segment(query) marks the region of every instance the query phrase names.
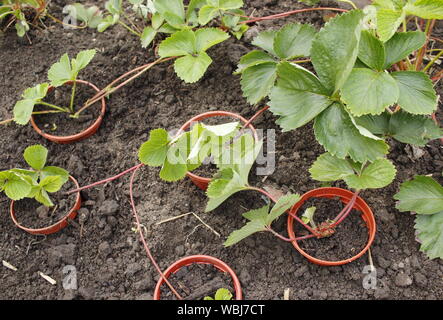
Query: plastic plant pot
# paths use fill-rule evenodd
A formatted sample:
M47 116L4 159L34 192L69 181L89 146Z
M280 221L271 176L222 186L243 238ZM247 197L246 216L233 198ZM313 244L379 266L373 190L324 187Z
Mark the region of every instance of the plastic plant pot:
M164 273L164 275L167 279L182 268L188 266L192 264L208 264L214 266L222 272L227 273L231 276L233 283L234 287L234 291L235 300L242 300L243 298L241 286L240 282L236 274L227 264L220 260L214 257L205 255L193 255L181 259L172 264ZM161 300L161 287L165 282L162 276L158 281L154 293L154 300Z
M337 261L327 261L316 258L310 255L299 246L298 241L293 241L292 243L296 250L299 252L310 261L316 264L324 266L335 266L347 264L359 258L367 252L374 240L376 231L376 224L373 212L367 204L362 198L358 197L357 198L353 208L361 212L361 217L365 223L368 229L368 241L365 247L356 255L348 259ZM291 215L288 215L287 228L290 238L296 238L296 235L294 231L294 219L292 215L297 215L299 208L301 208L306 201L312 198L331 198L338 197L345 204L349 203L353 196L353 192L343 189L330 187L332 188L320 188L312 190L304 194L299 201L290 210ZM300 240L303 241L315 241L315 239L309 240Z
M231 117L240 120L244 124L248 123L248 120L237 114L225 111L212 111L210 112L203 113L194 117L185 123L180 129L177 134L179 134L189 129L192 124L194 123L208 118L220 116ZM190 172L188 172L187 175L197 187L203 190L206 191L211 180L210 178L201 177ZM251 130L255 140L258 141L259 139L256 130L252 124L249 124L248 127Z
M53 234L61 230L67 226L70 220L74 220L77 215L77 213L81 206L82 201L81 200L81 196L79 191L76 198L75 204L69 212L64 217L54 224L50 226L43 228L36 229L28 228L19 224L16 218L14 207L15 201L11 201L10 210L10 214L13 221L16 226L21 229L31 234L36 235L46 235ZM79 185L77 181L74 177L70 176L70 179L74 184L76 188L79 188Z
M57 136L48 134L42 131L37 125L35 121L34 116L31 117L31 123L34 129L37 133L45 138L50 141L61 144L67 144L83 140L91 136L96 133L101 124L105 114L106 110L106 105L105 98L101 98L101 109L100 114L94 123L90 126L84 130L77 134L68 136ZM90 86L92 88L97 92L101 91L95 86L95 85L89 82L81 80L76 80L76 83ZM50 92L56 89L52 86L47 90ZM65 84L72 85L74 81L70 81Z

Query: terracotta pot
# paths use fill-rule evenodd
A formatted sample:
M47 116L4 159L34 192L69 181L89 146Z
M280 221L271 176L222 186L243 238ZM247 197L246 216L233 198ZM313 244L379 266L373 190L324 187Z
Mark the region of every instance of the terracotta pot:
M101 109L99 117L96 120L91 126L77 134L69 136L56 136L48 134L42 131L37 125L35 121L34 116L31 117L31 123L34 129L38 134L51 141L61 144L67 144L75 142L80 141L89 137L96 133L101 124L105 114L106 110L106 105L105 98L101 98ZM81 84L87 85L94 89L97 93L100 91L95 85L86 81L80 80L76 80L76 83ZM48 90L49 93L56 88L51 86ZM66 82L67 85L72 85L73 81Z
M194 117L184 124L180 129L177 134L179 134L189 129L192 123L200 121L212 117L223 116L235 118L239 120L244 124L248 123L248 120L237 114L225 111L212 111L210 112L203 113ZM211 180L210 178L205 178L194 174L188 171L187 175L193 182L197 187L205 191L208 187ZM248 127L251 130L255 140L258 141L259 139L256 130L252 124L249 124Z
M212 265L218 269L222 272L227 273L231 276L233 283L234 287L234 291L235 300L243 300L241 285L239 280L236 274L227 264L220 260L214 257L203 255L193 255L181 259L172 264L164 273L164 277L168 278L182 268L188 266L192 264L207 264ZM154 295L154 300L161 300L161 286L165 283L162 277L160 277L155 288Z
M347 264L361 257L370 247L374 240L376 231L376 224L374 215L367 203L362 198L358 197L357 198L353 208L361 212L361 217L365 223L368 229L368 241L365 247L356 255L348 259L337 261L326 261L313 257L306 252L299 246L298 241L293 241L292 243L296 250L300 252L304 256L313 263L325 266L335 266ZM345 204L349 203L354 193L348 190L337 188L318 188L305 193L297 203L292 207L288 216L287 227L288 233L290 238L295 238L297 237L294 231L294 219L292 215L297 215L299 208L301 208L306 201L312 198L331 198L338 197ZM317 241L314 239L309 240L300 240L303 241Z
M16 226L21 229L31 234L38 235L47 235L55 233L61 230L67 226L69 221L74 219L77 215L77 211L80 209L82 201L81 200L80 191L76 198L75 204L68 214L66 215L60 220L54 224L45 228L35 229L25 227L19 224L16 218L14 207L15 201L11 201L10 210L10 214L13 221ZM76 189L80 187L77 181L74 177L70 176L70 180L74 183Z

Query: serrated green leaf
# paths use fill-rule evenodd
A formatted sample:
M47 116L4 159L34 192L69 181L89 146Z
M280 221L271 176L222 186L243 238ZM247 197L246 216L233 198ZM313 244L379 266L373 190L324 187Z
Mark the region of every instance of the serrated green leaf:
M101 20L101 21L97 26L97 30L98 32L102 32L106 31L109 27L114 25L119 21L120 17L117 13L116 15L111 15L107 16Z
M202 127L207 130L211 133L217 136L223 136L232 135L239 127L239 122L229 122L231 123L227 123L218 125L206 125L202 124Z
M187 55L183 57L177 59L174 64L174 69L179 78L188 83L194 83L201 79L205 73L207 69L212 62L212 59L204 51L195 56L191 55Z
M185 23L185 17L186 19L184 7L183 0L156 0L154 3L156 10L164 17L169 24L174 25L180 25Z
M387 159L378 159L371 163L365 167L360 175L355 175L355 174L344 177L343 179L349 187L357 190L370 189L382 188L390 184L394 179L396 174L396 170L394 165Z
M47 191L40 187L34 196L35 200L36 200L44 205L48 207L53 207L54 205L49 196L47 192Z
M140 39L142 44L143 49L144 48L147 48L152 42L157 34L157 32L153 27L149 27L149 26L144 28Z
M309 170L311 177L315 180L324 182L341 180L350 175L356 174L355 173L352 166L347 159L340 159L331 155L330 153L325 153L320 155L314 163Z
M368 115L354 118L357 124L365 128L374 134L379 135L386 135L389 131L389 123L391 116L388 111L386 111L379 115Z
M311 54L311 60L318 75L324 86L329 90L331 94L335 94L343 85L351 72L357 58L359 50L359 42L361 33L363 13L359 10L353 10L351 12L339 15L328 22L316 35L312 43Z
M309 56L313 39L316 33L315 29L311 25L305 24L292 23L287 25L278 31L274 39L273 48L278 57L282 59L293 59L297 57L305 56Z
M196 43L195 47L197 52L203 52L207 50L211 47L215 45L224 41L229 38L229 34L219 29L215 28L204 28L196 31L195 33Z
M190 54L195 54L196 50L195 46L196 40L194 32L190 30L183 30L174 33L169 37L161 42L160 44L158 53L161 58L171 57L178 56L182 56Z
M367 114L380 114L388 107L396 103L399 98L399 89L396 81L385 71L375 71L368 69L359 68L357 69L353 69L349 77L341 90L342 98L353 115L360 116Z
M35 103L36 103L35 100L25 99L26 100L21 100L16 103L13 110L14 116L14 120L17 124L24 125L25 125L30 121L34 107Z
M384 69L385 61L385 49L383 43L368 30L363 30L361 36L359 48L358 58L365 64L373 69L380 71Z
M316 211L316 207L314 206L307 208L304 213L303 213L301 217L302 221L306 224L311 224L311 223L315 224L314 219L314 215Z
M40 181L39 186L45 190L46 192L53 193L59 191L63 185L63 180L61 176L48 176L46 177Z
M381 41L385 42L389 40L395 33L403 21L406 15L404 10L387 9L383 8L377 10L377 32Z
M424 19L443 19L443 0L417 0L414 2L409 2L405 7L405 9L408 14L417 16Z
M438 258L443 259L443 211L441 211L432 215L417 215L415 222L415 228L417 232L418 239L420 240L421 244L420 250L426 254L430 259Z
M28 165L32 167L32 168L36 170L40 170L44 168L47 159L48 151L46 148L40 145L34 145L26 148L24 152L24 158Z
M395 205L400 212L411 211L421 214L429 215L437 213L443 210L443 187L430 177L424 176L415 176L413 180L404 182L401 186L399 192L393 198L400 201Z
M298 194L287 194L287 195L280 197L276 203L272 208L269 214L266 218L266 224L269 225L278 218L300 200L300 195Z
M199 24L203 26L210 22L213 19L219 16L219 9L211 5L204 5L199 11L198 16L198 20Z
M243 94L247 99L250 104L256 104L268 95L271 89L274 85L277 77L277 64L274 62L267 62L250 67L243 71L242 75L241 84Z
M243 227L242 228L231 233L224 244L225 248L233 245L248 237L253 234L258 232L265 231L266 229L264 224L260 221L255 220L249 222Z
M418 31L411 31L407 32L403 32L395 33L391 39L385 43L386 56L386 60L384 64L384 68L387 69L397 62L403 60L409 55L416 50L420 48L424 45L426 41L426 37L424 32Z
M166 130L162 129L151 130L149 139L147 142L143 143L139 150L138 157L140 162L147 165L152 166L161 166L165 161L167 155L168 149L168 145L170 141L169 135Z
M223 288L221 288L217 290L215 296L215 300L231 300L233 296L231 292L227 289Z
M248 220L251 221L260 221L263 225L267 225L267 219L269 211L270 205L268 204L258 209L254 209L244 213L242 216Z
M64 54L59 61L52 65L48 72L48 78L51 82L51 85L57 87L62 85L68 81L73 80L74 80L72 76L73 72L71 66L70 60L68 54Z
M43 83L35 86L31 88L27 88L22 95L23 99L38 100L45 98L47 94L49 88L49 84L47 83Z
M258 65L269 62L276 62L274 58L267 53L259 50L254 50L241 57L241 58L239 62L237 70L236 69L235 74L239 74L241 73L246 69L253 66Z
M86 50L80 51L77 55L75 59L72 59L71 66L72 64L72 74L74 78L73 80L77 77L78 73L88 65L94 57L96 53L96 49L92 49L90 50Z
M277 33L277 31L275 30L268 30L260 32L256 37L255 37L251 43L254 45L259 47L263 49L269 53L275 56L277 56L274 50L274 40Z
M28 196L28 195L31 191L32 187L30 183L16 175L10 175L7 182L3 185L4 191L7 197L15 201L21 200L22 199Z
M373 161L384 156L388 151L388 145L383 141L375 140L364 136L360 134L359 130L355 127L347 113L340 104L335 103L328 108L316 117L314 127L315 135L319 143L324 146L326 150L336 157L344 159L348 155L355 161L362 163L366 161Z
M307 70L297 65L292 65L286 62L280 64L277 71L278 79L277 85L271 90L270 99L270 112L281 117L276 121L282 128L283 132L295 129L309 122L329 106L332 102L327 95L327 91L316 77Z
M438 98L434 88L432 82L426 74L422 72L412 71L399 71L391 74L396 81L400 91L398 102L401 108L413 114L431 114L437 109L438 103Z
M46 177L53 176L59 176L62 180L62 184L66 183L69 179L69 172L66 170L62 168L54 166L45 166L41 171L41 178L43 181Z
M180 151L179 148L173 146L168 149L166 158L165 158L163 166L160 172L160 178L165 181L170 182L177 181L185 177L187 172L187 163Z

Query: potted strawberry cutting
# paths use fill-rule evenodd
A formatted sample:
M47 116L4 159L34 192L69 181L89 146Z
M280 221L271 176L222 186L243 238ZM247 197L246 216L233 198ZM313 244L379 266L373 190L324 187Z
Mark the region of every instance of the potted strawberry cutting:
M15 225L19 228L29 233L37 235L45 235L54 233L59 231L68 225L69 221L74 219L81 206L81 201L80 192L68 197L62 192L73 187L78 187L78 183L75 178L69 175L68 171L59 167L53 166L46 166L48 150L39 144L25 148L24 155L25 162L32 168L28 169L16 168L0 172L0 191L4 192L7 197L11 199L10 212L11 217ZM49 194L53 194L52 197L58 200L54 203Z
M89 82L77 79L79 72L87 66L93 58L96 52L95 50L85 50L77 54L76 58L71 60L67 54L64 54L58 62L51 66L48 72L49 83L42 83L25 90L22 95L22 99L15 104L13 112L14 116L12 119L4 120L0 124L5 124L13 121L20 125L25 125L30 122L37 133L49 140L54 142L63 144L75 142L89 137L97 131L103 119L106 109L106 105L104 97L98 101L93 108L82 108L77 110L75 106L79 104L78 97L79 87L82 87L82 94L85 90L89 90L95 93L100 91L95 85ZM55 134L61 130L68 131L67 135L63 134L61 135Z

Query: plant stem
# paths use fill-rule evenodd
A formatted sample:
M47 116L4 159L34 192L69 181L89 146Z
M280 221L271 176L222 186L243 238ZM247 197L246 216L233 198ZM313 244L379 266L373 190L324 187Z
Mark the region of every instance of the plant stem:
M49 103L47 103L43 101L40 101L36 104L41 105L47 106L60 111L62 112L66 112L68 113L70 112L69 109L60 107Z
M271 228L272 227L267 226L266 229L278 238L286 242L291 242L298 241L315 237L316 236L312 234L295 238L288 238L281 235Z
M350 213L352 210L356 202L358 195L360 191L358 190L356 190L353 195L351 199L348 203L343 209L337 216L334 220L334 223L330 225L327 229L333 228L340 224Z
M74 102L75 98L76 86L77 84L75 80L73 82L71 97L70 104L69 110L70 108L71 113L74 113Z
M142 66L136 68L124 74L118 78L112 81L110 84L100 91L85 103L85 105L78 111L74 115L74 117L77 117L87 108L108 95L111 94L127 84L140 76L155 65L164 62L177 58L175 57L169 57L167 58L162 58L155 61ZM140 71L130 78L115 87L112 87L116 84L121 80L138 71Z
M11 122L14 121L14 118L10 119L4 120L0 122L0 125L3 125Z
M135 35L139 37L141 37L141 34L130 27L126 24L120 20L118 20L118 23L128 30L130 32Z
M415 70L418 71L420 70L421 64L422 66L424 56L427 49L427 46L429 42L430 38L435 22L435 20L427 20L426 27L425 26L426 41L422 48L421 47L418 53L415 65Z
M422 71L425 72L440 58L443 54L443 48L434 58L434 59L427 64L423 69Z
M79 26L65 23L62 21L58 19L50 14L46 12L46 16L47 16L54 21L63 25L63 26L67 26L76 29L83 29L87 27L87 25Z
M139 216L137 212L133 195L133 185L136 173L141 166L137 166L133 172L130 179L129 189L130 201L132 209L133 214L136 220L138 230L140 235L140 239L142 243L149 258L162 279L169 287L174 294L179 300L184 300L180 295L170 283L166 277L161 270L158 264L154 258L151 252L143 234L143 229L142 229Z
M298 222L309 231L310 231L313 236L318 236L318 233L308 225L303 222L299 217L293 214L288 210L288 214L289 214ZM246 188L249 190L256 191L261 193L267 197L276 204L277 200L269 193L262 189L250 186Z
M42 111L38 111L32 112L32 115L41 115L45 114L58 113L65 113L65 111L55 110L46 110Z
M259 21L270 20L287 17L288 16L299 13L314 11L334 11L343 12L347 12L349 11L345 9L335 8L325 7L322 7L318 8L311 8L301 9L290 11L283 13L273 15L262 17L254 18L244 21L240 22L240 24L247 24L254 23Z
M94 183L77 189L71 190L65 193L67 195L79 192L83 190L89 189L96 186L110 182L111 182L118 179L123 176L136 170L142 166L143 166L143 164L139 164L135 166L120 173L115 176L99 181Z

